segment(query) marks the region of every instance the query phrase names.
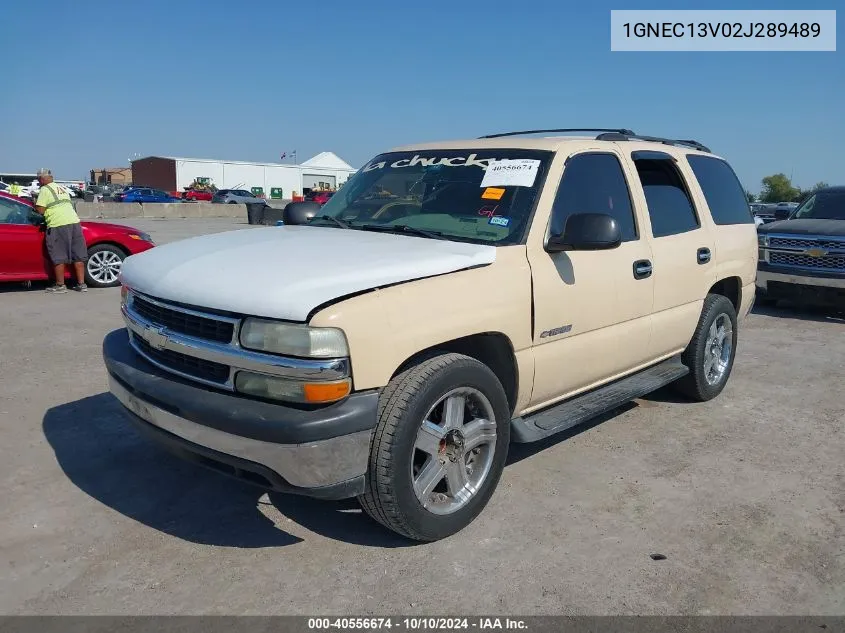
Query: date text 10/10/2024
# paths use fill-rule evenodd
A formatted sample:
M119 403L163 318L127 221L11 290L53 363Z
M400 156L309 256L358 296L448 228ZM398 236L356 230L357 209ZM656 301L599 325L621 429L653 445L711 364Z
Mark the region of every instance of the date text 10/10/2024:
M463 630L523 630L528 628L523 620L516 619L493 617L464 618L424 617L405 617L399 618L379 617L351 618L308 618L307 628L311 630L374 630L385 629L390 630L394 628L402 630L448 630L452 629Z

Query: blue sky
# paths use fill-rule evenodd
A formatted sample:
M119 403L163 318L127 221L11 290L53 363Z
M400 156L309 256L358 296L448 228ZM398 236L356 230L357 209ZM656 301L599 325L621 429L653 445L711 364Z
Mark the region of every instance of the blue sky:
M837 53L634 53L610 52L610 9L727 8L832 9L836 2L746 2L740 5L678 2L647 3L446 1L412 2L312 3L303 1L218 3L187 0L100 3L40 0L37 16L28 9L5 14L0 39L0 59L6 61L0 113L0 171L32 171L46 165L60 178L82 178L91 167L125 165L132 154L277 161L281 152L296 149L300 160L329 149L357 167L373 155L394 145L518 129L579 126L626 127L645 134L697 139L729 159L747 188L758 192L762 176L777 172L792 173L795 184L806 188L819 180L845 185L845 60L841 41Z

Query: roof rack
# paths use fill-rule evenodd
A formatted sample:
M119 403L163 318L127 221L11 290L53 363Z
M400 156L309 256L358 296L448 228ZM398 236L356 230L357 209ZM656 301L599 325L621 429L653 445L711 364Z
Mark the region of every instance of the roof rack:
M542 133L558 133L581 132L590 132L613 133L628 136L636 136L633 131L626 129L590 128L564 128L562 129L545 129L500 133L482 136L478 138L484 139L533 134Z
M596 137L596 140L615 141L620 141L639 140L677 146L680 145L690 147L697 150L710 153L711 151L708 147L694 140L671 139L667 138L650 136L637 135L633 133L629 133L612 131L601 134Z

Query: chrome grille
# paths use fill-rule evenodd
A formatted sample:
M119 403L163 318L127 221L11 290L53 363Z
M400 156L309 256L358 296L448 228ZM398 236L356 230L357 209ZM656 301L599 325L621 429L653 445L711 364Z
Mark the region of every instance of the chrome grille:
M132 309L137 313L158 326L166 327L170 331L177 332L198 338L219 342L228 343L232 341L234 334L234 320L219 320L177 307L171 307L160 301L155 301L137 294L133 296Z
M155 349L141 337L133 334L132 339L133 343L145 356L159 364L176 372L191 377L224 385L228 380L230 373L230 367L226 365L201 359L165 349Z
M798 253L769 252L769 260L771 264L829 270L845 269L845 255L814 257Z
M769 244L771 248L797 248L804 249L813 248L836 249L845 249L845 240L819 239L808 239L780 237L769 237Z
M239 319L206 309L189 307L129 290L121 312L131 336L131 344L139 354L162 369L207 385L234 391L233 376L238 370L250 371L296 380L328 381L350 377L350 362L348 358L320 359L306 359L245 349L238 344Z

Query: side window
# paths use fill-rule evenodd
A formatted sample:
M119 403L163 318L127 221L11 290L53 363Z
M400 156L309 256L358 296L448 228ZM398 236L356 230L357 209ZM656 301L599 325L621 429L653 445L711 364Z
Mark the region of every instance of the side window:
M5 224L29 224L30 209L22 204L0 197L0 225Z
M753 224L753 218L743 189L735 173L729 165L723 160L702 155L690 154L686 158L703 192L715 224L720 225L743 224Z
M637 239L637 231L628 186L620 163L615 155L606 153L588 153L576 155L568 160L552 207L551 234L562 234L569 216L579 213L602 213L610 215L616 219L621 231L623 241L632 241Z
M637 171L645 196L654 237L661 237L683 233L697 229L700 225L687 187L672 158L667 155L663 158L638 158L636 151L633 156ZM649 151L649 155L658 154Z

